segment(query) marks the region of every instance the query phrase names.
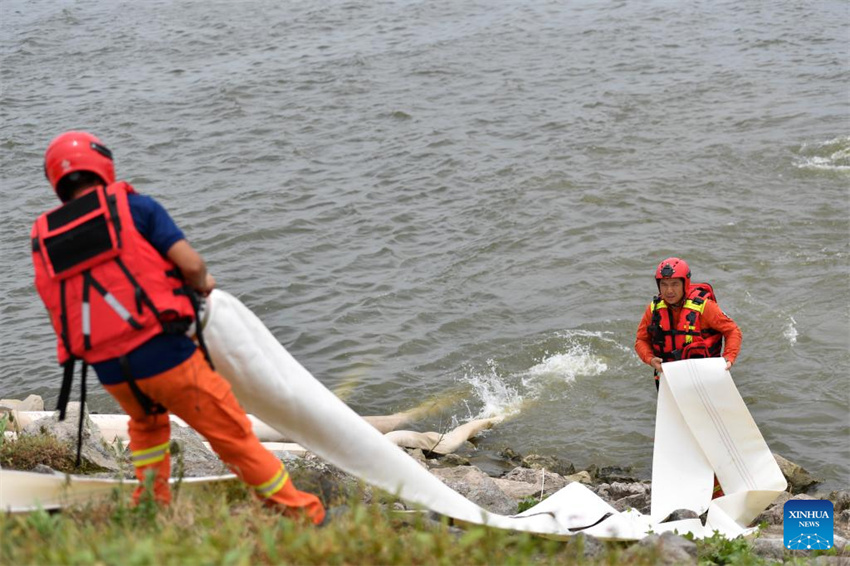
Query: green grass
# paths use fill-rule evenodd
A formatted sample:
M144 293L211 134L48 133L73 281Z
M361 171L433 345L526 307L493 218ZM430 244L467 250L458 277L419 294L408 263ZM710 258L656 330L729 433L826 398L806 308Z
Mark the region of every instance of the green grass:
M141 566L167 564L191 565L212 564L237 565L293 564L352 565L356 564L417 565L565 564L648 565L659 563L658 549L614 542L601 543L591 557L585 556L583 536L564 541L479 526L452 527L447 519L436 522L423 513L390 511L396 498L374 490L366 505L362 485L331 491L312 486L335 506L343 502L347 507L322 528L285 518L262 505L239 481L228 481L187 489L174 489L174 501L169 508L160 508L151 500L143 500L138 507L131 507L128 487L118 488L108 497L55 512L40 511L19 515L0 514L0 564L30 565L91 564ZM0 444L0 459L4 467L26 469L39 463L67 465L74 462L71 448L44 436ZM716 537L697 543L701 564L763 564L744 540L729 541ZM297 486L310 490L310 477L295 464L290 470Z

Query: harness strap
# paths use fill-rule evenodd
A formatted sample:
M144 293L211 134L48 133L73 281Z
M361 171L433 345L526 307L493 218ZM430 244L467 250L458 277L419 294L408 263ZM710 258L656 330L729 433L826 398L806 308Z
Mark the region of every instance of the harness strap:
M132 372L129 361L126 355L118 357L123 376L127 382L130 389L136 399L142 408L145 414L150 415L162 414L168 411L167 409L147 396L138 386Z
M129 270L119 256L115 258L116 263L133 286L135 290L136 304L137 311L140 315L142 303L146 306L153 312L157 319L160 319L160 313L143 288L142 288Z
M121 248L121 222L117 207L117 197L114 195L106 195L106 200L112 222L115 230L116 242L117 248Z
M72 356L63 364L63 380L61 385L57 407L59 414L59 421L65 421L67 407L70 397L76 358ZM81 464L82 437L84 425L86 392L86 381L88 364L83 360L82 367L80 398L80 413L78 425L78 434L75 467L79 468Z
M83 324L84 340L88 338L88 334L90 334L90 305L88 301L88 287L90 286L95 288L109 306L124 320L136 330L141 330L144 328L118 300L113 294L108 291L91 275L90 270L86 270L83 274L84 280L82 309L83 307ZM88 322L88 330L86 327Z
M67 353L73 357L73 355L70 344L68 329L67 303L66 298L66 281L64 278L60 283L60 292L61 312L60 317L61 331L60 338Z
M70 398L70 391L72 386L74 366L76 358L72 356L63 364L63 377L56 409L59 411L59 420L64 421L66 414L67 405Z
M183 294L187 296L193 308L195 316L195 332L199 346L205 358L211 369L215 370L215 368L204 339L202 325L200 309L200 301L197 292L187 285L174 291L175 294Z
M75 467L79 468L81 464L81 458L82 440L84 424L86 393L86 381L88 365L84 360L82 365L80 407L80 412L78 426L77 453L76 454Z

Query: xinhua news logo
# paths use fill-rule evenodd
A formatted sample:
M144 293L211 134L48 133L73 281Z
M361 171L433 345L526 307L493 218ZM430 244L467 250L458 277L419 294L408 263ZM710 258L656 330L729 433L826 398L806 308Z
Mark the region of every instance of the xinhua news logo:
M825 550L833 547L834 537L834 509L832 501L822 500L789 500L784 505L784 544L786 548L794 550Z

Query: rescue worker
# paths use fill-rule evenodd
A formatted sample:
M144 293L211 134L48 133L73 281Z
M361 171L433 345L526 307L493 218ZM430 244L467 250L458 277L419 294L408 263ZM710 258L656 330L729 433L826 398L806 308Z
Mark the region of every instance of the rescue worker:
M661 261L656 270L655 277L659 293L648 306L637 330L635 349L642 361L654 369L655 386L658 391L663 362L694 358L723 357L726 361L726 371L732 367L740 350L742 339L741 331L734 321L725 314L716 303L712 287L706 283L691 283L691 269L683 259L672 257ZM715 475L712 500L725 494Z
M634 349L642 361L654 369L655 384L657 389L663 362L699 357L725 357L727 371L734 363L741 348L742 334L735 322L724 313L713 299L714 295L710 285L703 283L691 284L691 270L683 259L672 257L662 261L657 267L655 277L659 293L647 307L638 327Z
M306 517L315 524L322 523L326 511L317 496L296 490L283 464L260 444L245 413L233 394L229 383L213 370L205 354L186 333L197 316L197 294L207 295L217 284L200 257L162 206L151 197L140 195L125 181L116 182L112 154L97 137L83 131L69 131L55 138L46 149L44 161L45 174L63 205L38 217L31 232L36 287L49 312L56 335L59 360L65 367L65 378L60 396L60 413L64 415L76 358L83 361L83 381L87 363L93 367L101 383L129 416L130 453L140 485L133 494L137 504L145 489L145 475L154 474L153 498L164 506L170 503L170 412L182 419L209 441L214 451L268 506L279 509L286 517Z

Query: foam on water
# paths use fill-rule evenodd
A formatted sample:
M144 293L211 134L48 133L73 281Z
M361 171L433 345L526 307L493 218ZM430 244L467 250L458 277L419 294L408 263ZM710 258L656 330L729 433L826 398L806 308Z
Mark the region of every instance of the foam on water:
M783 332L783 336L788 340L791 345L795 344L797 340L798 332L796 328L796 320L792 317L789 316L789 320Z
M480 401L481 408L476 415L467 403L468 412L471 418L509 417L520 412L524 406L541 398L547 387L553 384L573 383L578 377L599 375L607 371L608 366L594 351L592 345L587 343L589 338L607 340L599 332L571 331L565 334L558 334L568 339L564 351L552 354L545 352L539 362L526 370L507 374L500 370L496 360L487 360L488 369L483 372L467 372L461 380L473 389L473 398Z
M524 397L517 388L511 385L499 374L496 362L492 360L487 360L488 371L483 373L474 372L466 374L461 380L472 387L474 397L480 401L482 406L478 413L470 418L485 418L514 415L519 412L524 401ZM470 415L473 415L472 411L467 402L467 409Z
M837 171L850 171L850 135L836 138L816 144L803 144L800 150L801 155L796 167L803 169Z
M547 379L558 379L568 382L575 381L577 376L593 376L601 374L607 370L607 366L603 361L593 354L589 346L581 344L575 344L566 352L552 355L545 358L538 364L529 369L523 382L527 385L531 385L534 381L542 378Z

